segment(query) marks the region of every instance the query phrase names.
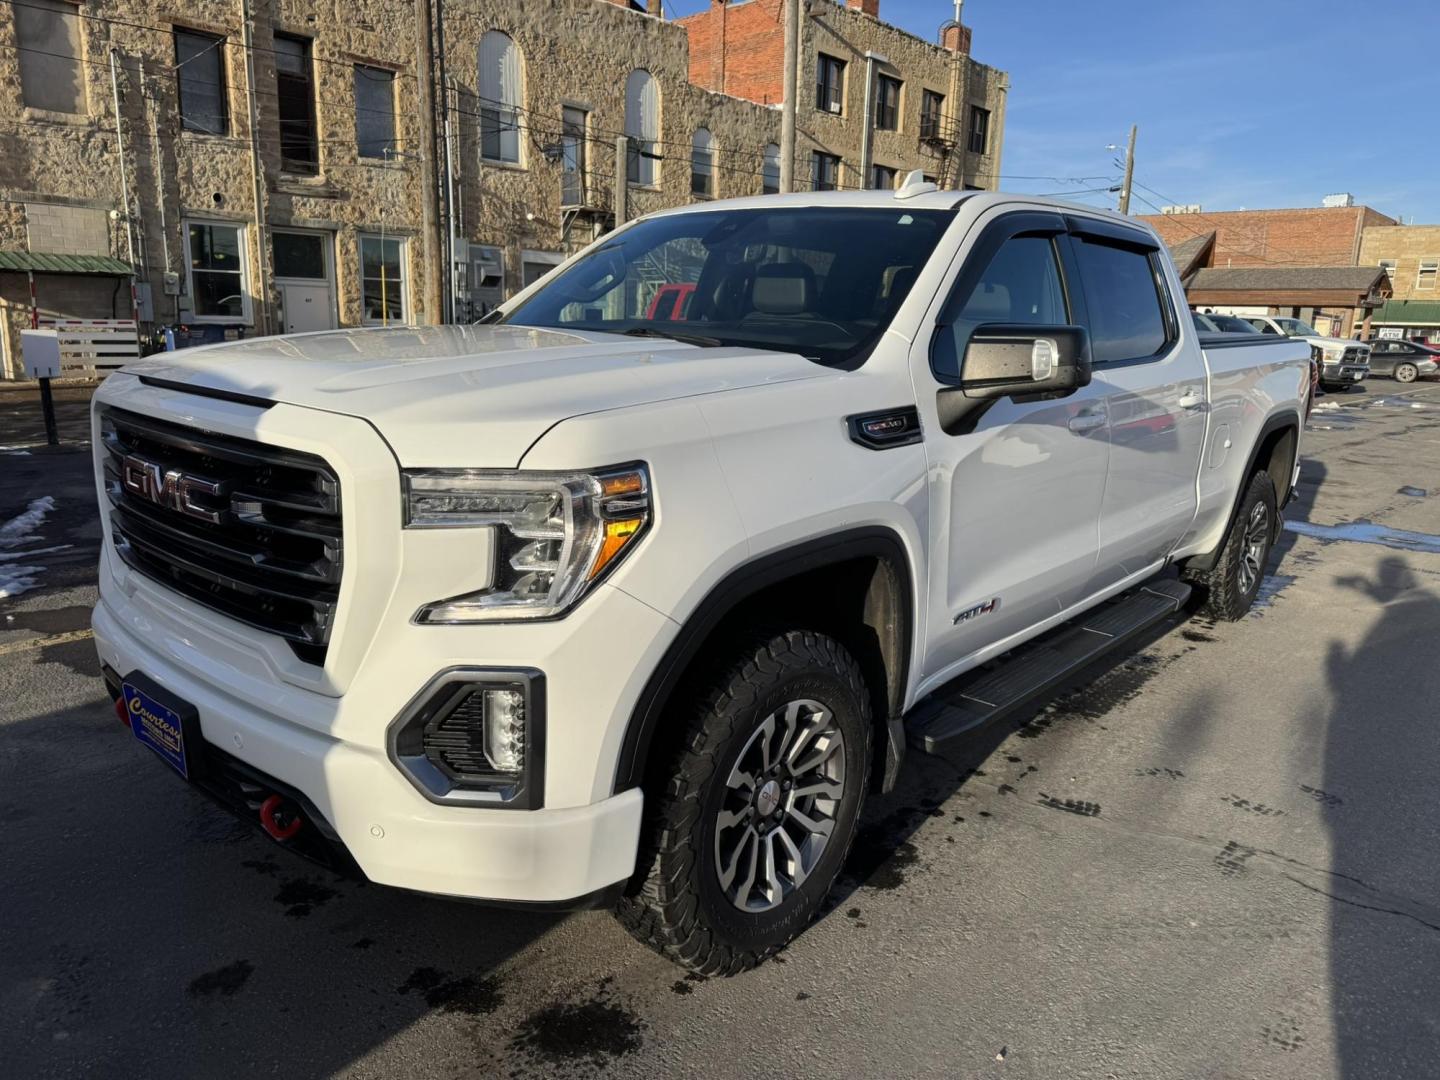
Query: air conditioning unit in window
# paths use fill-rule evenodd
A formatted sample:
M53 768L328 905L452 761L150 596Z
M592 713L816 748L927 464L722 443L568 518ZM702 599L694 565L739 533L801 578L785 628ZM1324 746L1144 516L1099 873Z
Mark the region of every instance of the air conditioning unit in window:
M842 106L840 102L836 101L833 101L828 104L828 111L834 114L840 114L842 111Z

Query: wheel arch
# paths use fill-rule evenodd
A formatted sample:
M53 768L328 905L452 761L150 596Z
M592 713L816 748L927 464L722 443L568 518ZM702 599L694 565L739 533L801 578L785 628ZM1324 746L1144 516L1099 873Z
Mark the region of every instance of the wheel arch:
M875 716L877 756L873 773L885 791L892 787L906 748L900 720L909 676L915 630L915 578L905 544L896 530L885 526L866 526L816 537L755 558L730 571L696 606L648 679L630 715L618 755L612 791L617 793L644 784L661 719L669 702L704 657L706 644L752 621L762 622L757 603L762 593L785 613L802 593L821 604L816 624L805 628L834 633L836 613L851 603L848 631L836 635L854 655L866 677ZM821 583L831 587L815 592Z

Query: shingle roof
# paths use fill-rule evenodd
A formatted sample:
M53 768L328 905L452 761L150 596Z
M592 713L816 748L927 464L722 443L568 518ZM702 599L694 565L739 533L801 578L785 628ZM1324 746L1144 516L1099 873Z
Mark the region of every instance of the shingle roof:
M1170 245L1171 254L1181 278L1185 278L1199 268L1200 263L1208 252L1215 239L1216 233L1212 231L1206 233L1194 235L1177 244Z
M13 251L0 251L0 271L32 271L46 273L69 274L128 275L132 271L128 264L120 260L106 256L71 255Z
M1189 284L1192 289L1211 291L1219 290L1254 291L1272 290L1283 291L1334 291L1368 293L1384 275L1383 268L1366 266L1309 267L1267 267L1205 268L1199 270Z

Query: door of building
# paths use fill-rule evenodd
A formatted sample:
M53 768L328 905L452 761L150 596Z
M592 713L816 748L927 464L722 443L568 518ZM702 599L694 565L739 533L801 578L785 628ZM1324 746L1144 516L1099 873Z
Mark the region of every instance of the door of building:
M337 327L331 233L276 229L271 231L275 280L281 301L280 324L284 334L331 329Z

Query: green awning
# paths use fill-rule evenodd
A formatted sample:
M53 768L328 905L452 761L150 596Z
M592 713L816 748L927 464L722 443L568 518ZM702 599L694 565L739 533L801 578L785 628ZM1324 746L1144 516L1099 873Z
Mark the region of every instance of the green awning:
M106 275L129 275L132 271L128 264L120 260L106 256L54 254L14 251L0 251L0 271L29 272L60 274Z
M1373 310L1372 323L1407 325L1440 326L1440 301L1391 300Z

